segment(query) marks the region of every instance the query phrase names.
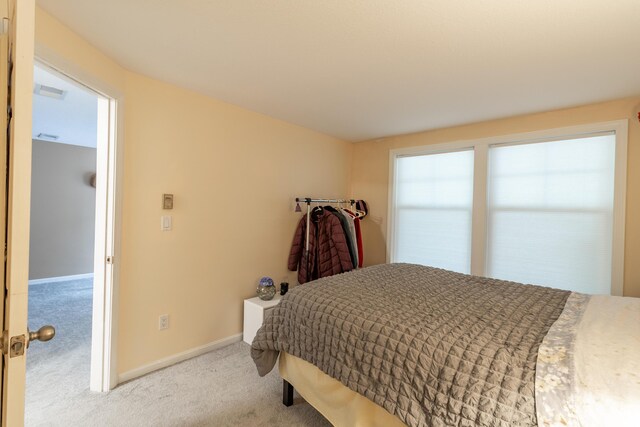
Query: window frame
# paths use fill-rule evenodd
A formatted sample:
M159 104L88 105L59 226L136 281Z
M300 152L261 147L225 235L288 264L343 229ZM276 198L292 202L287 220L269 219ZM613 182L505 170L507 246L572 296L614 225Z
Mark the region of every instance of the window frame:
M611 267L611 295L623 296L626 200L628 119L612 121L549 129L530 132L504 135L412 147L393 149L389 151L389 189L388 200L386 258L387 263L394 262L396 243L395 223L396 199L396 160L401 157L437 154L472 149L474 154L473 195L471 230L471 256L470 275L486 276L487 237L488 163L488 154L490 146L537 143L558 140L583 138L597 134L614 132L615 136L615 170L614 175L613 228Z

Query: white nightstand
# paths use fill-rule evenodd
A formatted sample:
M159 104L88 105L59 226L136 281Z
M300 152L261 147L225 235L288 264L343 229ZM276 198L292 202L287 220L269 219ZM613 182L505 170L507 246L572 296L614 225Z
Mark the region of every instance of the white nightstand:
M266 316L280 301L282 295L276 294L272 300L265 301L257 297L244 300L244 316L243 339L246 343L251 344L259 328L261 327Z

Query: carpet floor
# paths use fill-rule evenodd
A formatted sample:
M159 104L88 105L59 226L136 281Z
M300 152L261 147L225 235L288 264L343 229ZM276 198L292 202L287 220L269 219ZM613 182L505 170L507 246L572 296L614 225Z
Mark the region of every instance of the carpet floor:
M108 393L93 393L88 390L89 376L91 321L91 280L32 285L29 294L29 322L32 329L48 323L56 325L57 335L50 343L34 343L28 350L25 426L242 426L331 426L326 419L296 394L293 407L287 408L282 405L282 382L276 369L263 378L259 377L249 354L249 345L240 342L186 361L120 385Z

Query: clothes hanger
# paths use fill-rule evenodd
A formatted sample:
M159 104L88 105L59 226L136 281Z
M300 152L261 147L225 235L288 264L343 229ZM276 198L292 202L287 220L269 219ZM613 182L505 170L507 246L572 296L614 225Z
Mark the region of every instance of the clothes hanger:
M353 213L353 209L352 206L348 205L348 203L346 202L341 202L341 209L349 214L351 214Z
M367 217L368 213L368 208L367 203L363 200L358 200L355 205L356 206L356 210L361 214L361 218Z

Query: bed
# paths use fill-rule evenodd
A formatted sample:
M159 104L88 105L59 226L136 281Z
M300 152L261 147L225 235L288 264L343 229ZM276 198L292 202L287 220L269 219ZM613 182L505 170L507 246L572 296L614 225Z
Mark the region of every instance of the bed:
M279 368L284 381L284 402L289 404L293 386L334 425L485 426L637 425L640 405L640 300L632 298L589 296L555 289L466 275L429 267L407 264L386 264L318 280L291 290L266 320L253 342L251 353L261 376L272 370L280 356Z

